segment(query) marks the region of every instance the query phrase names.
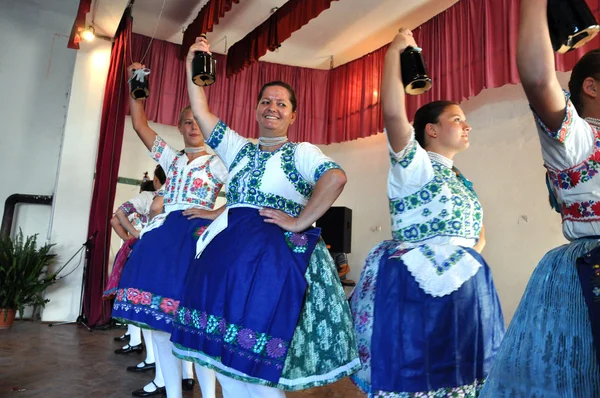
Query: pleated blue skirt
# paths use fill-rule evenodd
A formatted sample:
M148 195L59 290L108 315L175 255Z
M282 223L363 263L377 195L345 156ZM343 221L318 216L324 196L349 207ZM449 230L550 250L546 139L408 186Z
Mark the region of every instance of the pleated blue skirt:
M183 347L217 359L220 364L249 376L275 383L279 381L304 301L307 284L305 274L312 253L319 239L319 229L313 229L297 234L286 232L276 225L266 223L255 208L234 208L229 210L227 228L210 241L199 258L194 260L187 275L172 339L176 346Z
M390 258L398 242L387 240L374 249L368 257L359 282L353 294L351 305L357 334L359 353L364 367L351 379L372 397L462 396L467 397L476 396L481 384L487 375L504 334L504 321L499 301L490 270L481 256L471 249L465 249L482 264L477 273L451 294L440 297L434 297L424 292L400 258Z
M481 394L482 397L491 398L591 398L600 397L600 372L595 354L591 325L586 305L575 265L577 259L599 245L598 240L588 239L581 239L555 249L546 254L534 270L517 310L511 322Z
M163 225L144 234L142 238L135 243L123 271L117 292L112 314L113 318L142 327L171 332L174 315L179 305L185 277L189 267L195 255L197 240L202 231L210 224L210 220L200 219L188 220L180 211L170 212L166 218Z

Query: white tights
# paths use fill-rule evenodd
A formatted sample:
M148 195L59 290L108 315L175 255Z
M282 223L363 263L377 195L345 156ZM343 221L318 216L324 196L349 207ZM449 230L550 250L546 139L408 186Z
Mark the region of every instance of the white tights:
M269 387L240 381L217 373L217 377L222 388L224 398L285 398L285 392L272 387Z
M152 330L152 338L155 343L155 353L157 368L157 376L160 368L164 380L164 384L168 398L182 398L182 361L173 355L172 350L172 345L170 341L170 334L163 331ZM215 398L215 375L214 371L200 367L196 367L196 372L203 398ZM185 378L193 378L192 364L185 361L183 367L187 367L186 373L188 373Z

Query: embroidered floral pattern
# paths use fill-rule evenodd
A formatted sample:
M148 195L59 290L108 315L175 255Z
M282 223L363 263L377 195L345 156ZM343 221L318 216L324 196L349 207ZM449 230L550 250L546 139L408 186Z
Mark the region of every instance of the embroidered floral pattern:
M223 121L219 120L215 126L207 142L205 143L213 149L218 147L222 141L227 127L225 123Z
M585 222L594 221L600 220L600 201L594 201L590 200L590 201L581 202L577 202L569 204L563 203L561 205L561 212L563 221L569 220L572 221L581 221Z
M148 313L152 313L156 319L163 319L170 324L172 316L176 313L180 301L154 294L150 292L134 288L118 288L114 305L115 310L119 310L125 313L137 313L141 311ZM127 318L128 319L135 319L135 317Z
M478 397L480 392L482 389L484 384L484 380L476 380L473 384L465 385L457 387L445 388L424 392L394 392L376 391L370 394L369 393L369 398L474 398Z
M396 155L390 149L390 158L392 167L399 165L404 168L408 167L414 158L417 150L417 145L418 145L417 141L413 139L408 145L408 146L405 150L404 156L403 156L399 160Z
M124 203L118 208L127 216L128 216L132 214L137 212L137 211L135 207L131 202L128 201Z
M197 228L194 232L194 236L197 238L198 238L205 232L208 227L207 224L206 226L202 226Z
M166 148L167 144L166 143L161 137L157 135L154 140L153 145L150 151L151 155L151 156L155 161L159 161L161 158L165 148Z
M193 203L201 206L212 207L214 204L223 184L217 180L210 170L210 164L212 159L216 158L214 155L211 159L200 166L192 168L188 170L181 196L182 202Z
M283 364L289 345L289 343L280 338L271 336L245 327L227 322L224 318L206 313L207 312L182 307L177 313L175 317L175 326L206 337L212 340L221 340L239 352L240 348L247 355L252 357L258 362L264 361L271 362L279 362L278 367L282 368Z
M284 233L285 238L288 245L293 251L295 253L305 253L308 247L308 237L303 233L296 233L288 231Z
M481 206L474 191L465 178L459 176L452 170L436 161L432 160L434 175L433 179L417 192L406 197L395 199L390 199L390 212L392 216L392 232L394 239L407 242L419 242L435 236L457 236L469 238L477 238L480 231L483 214ZM402 219L413 219L414 212L418 214L419 223L407 225ZM436 214L428 206L435 203L443 204L444 208Z
M590 157L578 165L566 170L556 170L546 165L550 179L554 187L565 190L571 189L582 183L587 182L597 175L600 168L600 134L594 127L595 141L594 149Z
M329 161L327 161L318 166L314 174L314 179L315 183L319 180L324 173L330 170L335 169L341 169L341 168L337 163Z
M267 161L277 153L282 152L282 167L288 180L294 184L295 190L308 199L312 194L313 187L306 182L295 168L293 155L297 144L287 143L274 152L265 152L259 151L257 146L249 143L239 151L231 165L230 170L237 166L244 158L249 159L244 167L233 175L230 180L227 192L227 199L228 205L243 203L278 209L297 218L304 206L282 196L265 192L260 190L266 167Z
M564 143L570 131L570 128L573 123L574 110L574 106L570 100L570 94L566 91L564 91L565 96L566 100L566 110L564 118L560 128L558 131L551 131L542 121L532 108L535 120L538 125L549 137L558 141L561 143Z

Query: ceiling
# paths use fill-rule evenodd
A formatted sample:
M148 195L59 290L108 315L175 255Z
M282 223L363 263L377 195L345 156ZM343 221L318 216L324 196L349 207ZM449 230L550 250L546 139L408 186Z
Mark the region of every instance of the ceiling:
M330 7L286 40L277 51L268 53L260 60L275 63L322 69L329 69L331 56L336 67L373 51L390 42L400 27L415 28L452 5L459 0L339 0L331 3ZM133 32L180 44L182 40L184 27L191 23L208 0L135 0L132 13L134 19ZM208 36L213 52L222 53L269 17L273 8L282 6L288 0L240 0L219 22ZM88 23L93 23L98 33L113 36L128 0L93 0L92 11L87 15Z

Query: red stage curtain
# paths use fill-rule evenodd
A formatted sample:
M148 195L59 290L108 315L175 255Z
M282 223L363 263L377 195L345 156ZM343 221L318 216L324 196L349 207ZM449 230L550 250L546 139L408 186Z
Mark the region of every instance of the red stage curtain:
M309 1L295 0L289 0L283 5L265 21L242 39L234 44L228 51L227 62L227 77L237 73L249 65L259 60L260 57L266 54L267 50L273 51L281 45L294 32L298 30L312 19L316 17L323 11L329 8L332 1L337 0L313 0Z
M258 137L258 128L254 111L258 93L263 84L275 80L283 80L295 88L298 102L298 118L290 130L290 139L298 141L308 141L318 144L326 143L329 74L329 70L319 70L259 62L229 79L225 78L225 55L214 54L217 64L217 82L206 89L209 105L212 112L245 137ZM137 62L151 45L144 63L151 71L149 78L150 97L145 101L145 108L148 119L158 123L177 126L180 110L189 104L186 87L185 63L174 55L180 51L180 45L154 39L150 45L150 38L141 35L133 34L132 39L133 60Z
M113 210L123 137L125 116L125 104L127 103L128 87L126 83L126 61L129 57L129 38L131 34L132 21L129 7L125 12L118 27L112 50L103 104L94 185L88 231L88 236L95 236L90 250L87 277L85 281L84 304L84 313L90 326L105 324L110 318L110 303L102 299L104 284L107 274L111 232L109 223Z
M230 11L234 4L238 4L240 0L210 0L201 10L196 18L186 29L183 36L182 47L179 54L180 58L184 59L190 46L195 42L195 38L204 33L211 32L214 25L218 24L219 19L223 17L226 12Z
M369 136L383 130L379 99L383 61L387 45L358 59L330 70L317 70L259 62L225 80L225 56L215 55L218 62L217 83L206 90L212 111L241 133L249 137L256 137L257 131L253 105L260 86L270 80L282 79L294 87L298 95L298 121L290 131L291 138L321 144L342 142ZM461 101L477 95L484 89L519 83L515 60L519 13L519 0L462 0L413 31L423 50L434 87L425 95L408 98L408 113L411 118L420 106L430 101L443 99ZM150 120L176 126L179 110L189 103L186 97L184 63L172 56L182 50L177 45L154 39L146 62L152 69L150 80L152 94L146 106ZM600 35L582 49L557 57L557 70L569 71L586 51L600 46ZM147 47L150 38L133 35L134 60L139 59ZM597 18L600 12L600 0L587 0Z

